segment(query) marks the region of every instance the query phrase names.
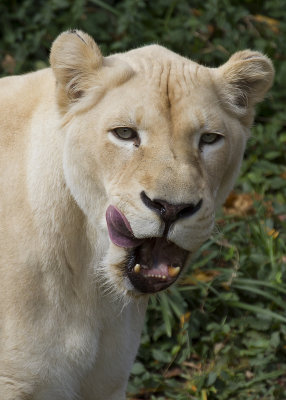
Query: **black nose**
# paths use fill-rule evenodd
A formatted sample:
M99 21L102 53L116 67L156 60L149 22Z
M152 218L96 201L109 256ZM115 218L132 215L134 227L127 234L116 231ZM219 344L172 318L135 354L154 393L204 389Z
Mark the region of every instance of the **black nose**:
M140 195L143 202L147 207L156 212L160 215L163 220L168 226L175 221L180 218L188 217L196 213L201 207L202 203L202 198L195 204L191 203L187 204L183 203L179 204L171 204L164 200L158 199L151 200L143 190Z

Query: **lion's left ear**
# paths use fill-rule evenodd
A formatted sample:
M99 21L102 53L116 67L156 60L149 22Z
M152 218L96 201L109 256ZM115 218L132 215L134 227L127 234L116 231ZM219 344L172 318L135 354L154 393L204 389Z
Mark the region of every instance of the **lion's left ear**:
M103 61L103 57L98 47L92 38L87 34L78 30L72 30L63 33L57 37L51 48L50 61L57 83L58 98L59 106L65 110L70 102L74 102L83 95L84 91L90 87L94 81L98 72L102 65Z
M216 70L218 87L223 103L231 110L244 120L245 124L251 124L253 115L253 109L254 105L262 100L272 84L274 75L274 69L271 60L260 52L245 50L236 53L223 65Z

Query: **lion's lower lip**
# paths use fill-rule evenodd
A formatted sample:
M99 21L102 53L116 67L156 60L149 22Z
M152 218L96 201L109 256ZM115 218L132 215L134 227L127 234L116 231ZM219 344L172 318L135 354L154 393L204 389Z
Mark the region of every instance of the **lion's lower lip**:
M180 248L178 246L164 238L151 238L145 240L141 245L131 251L131 256L127 268L127 275L133 286L139 291L143 293L154 293L165 289L175 282L183 269L188 253L187 251Z

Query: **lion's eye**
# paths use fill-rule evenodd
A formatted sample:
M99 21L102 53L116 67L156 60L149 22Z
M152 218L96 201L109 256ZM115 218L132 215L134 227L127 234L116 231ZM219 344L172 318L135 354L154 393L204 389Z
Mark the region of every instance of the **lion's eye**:
M204 145L205 144L209 145L214 143L221 139L222 137L223 136L215 133L205 133L201 136L200 141L200 146Z
M112 133L117 137L123 140L132 140L138 138L137 132L134 129L126 127L120 127L112 130Z

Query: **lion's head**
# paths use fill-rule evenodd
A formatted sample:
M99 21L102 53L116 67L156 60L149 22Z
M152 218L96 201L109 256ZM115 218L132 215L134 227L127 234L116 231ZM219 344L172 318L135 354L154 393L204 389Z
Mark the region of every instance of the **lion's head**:
M58 104L66 137L63 161L66 182L74 198L87 217L90 224L97 227L98 236L109 238L109 247L102 267L107 280L122 293L152 293L166 288L178 278L188 259L211 234L214 224L215 208L223 202L233 185L238 173L253 117L255 104L262 100L273 80L273 68L269 59L261 53L247 50L235 53L225 64L218 68L207 68L157 45L153 45L104 58L94 41L85 32L71 31L62 34L54 42L51 53L51 63L57 82L57 92Z

